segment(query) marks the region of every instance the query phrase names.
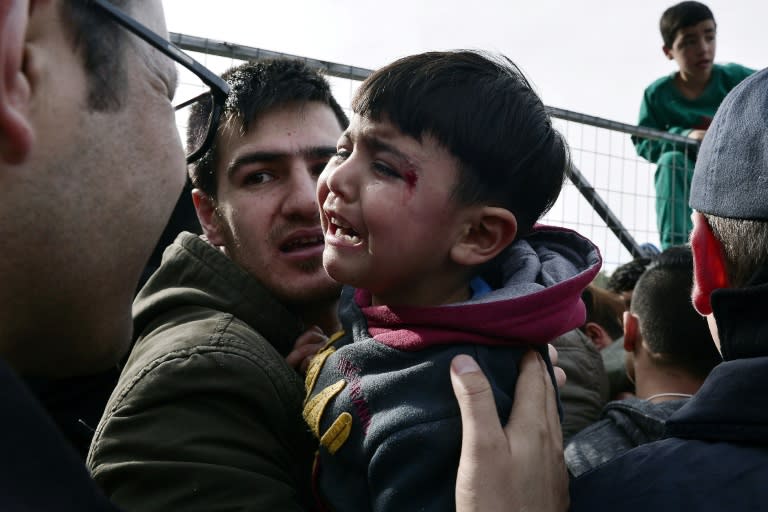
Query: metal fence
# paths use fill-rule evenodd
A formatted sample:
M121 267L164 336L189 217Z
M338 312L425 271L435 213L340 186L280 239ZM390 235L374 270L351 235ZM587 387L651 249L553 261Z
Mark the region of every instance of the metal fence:
M547 107L557 126L568 142L573 164L566 183L557 202L541 221L546 224L558 225L574 229L591 239L601 250L604 260L604 269L610 272L617 266L644 252L643 244L648 243L661 247L656 220L656 196L654 186L655 165L638 156L631 139L634 136L661 142L685 155L685 162L691 162L698 144L692 139L552 107ZM291 58L303 60L311 67L322 70L328 77L335 96L342 106L348 106L358 85L372 70L177 33L171 33L171 41L187 51L215 72L220 73L244 60L271 58ZM190 74L180 69L179 88L194 87ZM689 174L691 169L684 168L667 171ZM183 133L184 127L181 120L179 128Z

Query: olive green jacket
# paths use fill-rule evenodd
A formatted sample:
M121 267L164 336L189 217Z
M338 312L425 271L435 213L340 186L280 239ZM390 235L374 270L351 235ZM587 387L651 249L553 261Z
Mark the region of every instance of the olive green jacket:
M95 433L87 463L92 475L113 502L128 511L281 511L304 510L309 498L311 462L315 447L301 417L304 386L301 377L283 360L304 328L299 319L277 302L257 281L202 238L183 232L164 254L162 265L136 297L133 311L136 342Z

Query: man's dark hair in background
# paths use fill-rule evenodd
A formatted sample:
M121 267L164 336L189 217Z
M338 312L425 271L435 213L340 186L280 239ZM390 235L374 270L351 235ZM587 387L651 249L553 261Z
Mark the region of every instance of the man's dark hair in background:
M631 302L632 292L638 280L643 273L653 260L647 257L640 257L632 260L616 268L609 278L606 287L609 290L620 295L624 298L626 307L628 310Z

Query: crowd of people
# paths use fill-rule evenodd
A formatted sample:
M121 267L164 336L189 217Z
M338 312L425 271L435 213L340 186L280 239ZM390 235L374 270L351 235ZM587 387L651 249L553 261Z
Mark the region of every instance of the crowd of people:
M0 4L0 174L3 186L0 310L1 509L10 511L85 510L374 510L541 511L625 509L760 510L768 462L764 441L768 423L760 397L768 354L761 300L768 291L768 204L760 185L768 182L768 71L746 71L725 90L710 126L684 133L702 141L684 196L692 209L692 234L661 236L664 252L617 268L604 289L594 280L602 264L598 248L574 231L536 223L558 196L569 162L568 147L520 70L505 56L479 51L428 52L403 58L373 73L356 92L349 118L321 74L292 59L246 62L217 76L169 44L160 0L10 0ZM682 2L661 16L665 53L681 67L671 79L648 87L641 118L659 106L659 91L672 86L694 103L716 82L713 15L698 2ZM188 68L211 88L191 108L185 151L176 131L173 99L178 65ZM659 156L658 186L667 164Z

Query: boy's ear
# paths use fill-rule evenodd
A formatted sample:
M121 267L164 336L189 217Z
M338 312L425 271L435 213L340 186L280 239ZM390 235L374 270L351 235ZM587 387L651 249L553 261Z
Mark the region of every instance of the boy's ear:
M514 214L505 208L486 206L482 206L470 212L468 220L463 226L464 230L452 248L450 254L453 261L461 265L472 266L481 264L491 260L510 244L515 239L517 232L517 222Z
M712 314L711 295L716 289L730 287L726 267L726 263L721 242L715 237L707 220L701 212L694 212L692 216L694 226L690 237L694 266L694 281L692 291L692 301L695 308L701 315Z
M624 338L624 347L625 351L634 353L635 348L639 340L639 321L638 317L629 311L625 311L623 314Z
M222 222L219 214L217 210L215 200L200 189L196 188L192 190L192 198L198 219L205 235L211 244L216 246L220 246L224 245L224 238L222 234Z
M25 160L32 146L34 134L29 117L30 84L24 68L24 53L25 39L28 25L29 7L29 0L3 0L0 4L0 160L10 165L19 164Z
M662 50L664 54L669 60L673 60L674 58L673 53L672 55L671 49L664 45L662 46Z

